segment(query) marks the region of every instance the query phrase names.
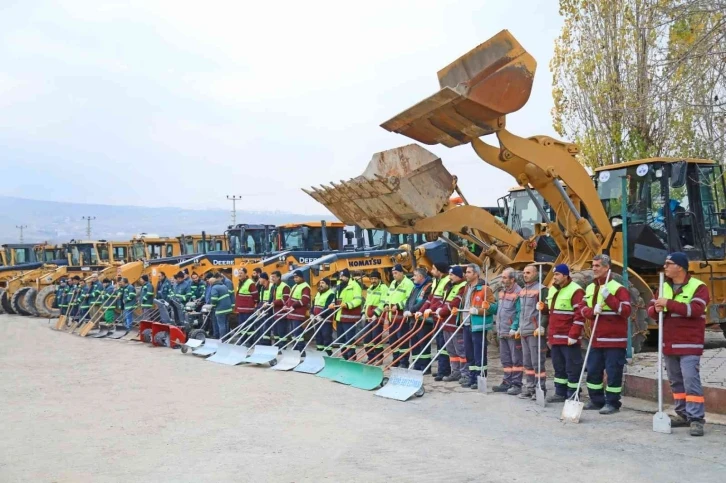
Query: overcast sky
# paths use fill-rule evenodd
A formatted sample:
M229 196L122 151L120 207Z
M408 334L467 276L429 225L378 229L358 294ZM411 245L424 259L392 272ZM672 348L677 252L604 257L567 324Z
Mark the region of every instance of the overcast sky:
M244 208L315 214L327 211L299 188L361 175L373 153L413 142L409 138L382 130L378 125L438 90L436 71L506 27L539 62L534 89L528 105L508 118L508 128L519 135L554 134L551 125L551 78L548 65L561 23L556 0L516 2L457 0L278 1L79 1L3 0L0 5L0 170L3 174L0 194L48 200L227 209L226 194L245 194ZM479 161L469 145L456 148L430 147L459 178L463 192L472 203L490 206L515 183L512 178Z

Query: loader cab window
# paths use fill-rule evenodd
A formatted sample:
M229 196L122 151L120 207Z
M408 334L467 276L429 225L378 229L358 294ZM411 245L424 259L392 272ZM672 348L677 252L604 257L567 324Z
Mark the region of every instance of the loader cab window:
M31 253L31 249L27 248L17 248L13 249L14 253L15 265L19 264L30 263L32 260Z
M196 252L194 248L194 243L193 239L189 238L184 238L182 245L184 248L184 253L186 254L203 253L202 247L202 243L201 241L197 243L197 247Z
M129 262L130 261L128 255L129 251L128 247L124 247L124 246L121 247L115 246L113 250L114 256L114 260L117 261Z
M90 265L98 264L98 258L96 248L90 244L85 244L81 245L74 245L71 249L71 264L75 266Z
M726 223L722 218L726 205L724 197L724 184L722 167L718 165L707 165L692 163L688 165L687 181L684 187L688 192L688 201L683 210L674 212L675 225L681 238L690 237L687 241L692 241L695 248L701 251L707 251L701 256L706 256L711 259L724 257L724 243L726 235Z
M170 243L166 244L165 245L165 252L164 256L168 258L169 257L173 257L174 255L174 245Z
M103 244L105 245L98 245L95 250L97 253L100 259L100 261L108 262L109 260L109 252L108 245ZM93 264L98 263L98 259L95 263Z
M284 250L301 250L305 248L302 230L299 228L292 229L281 229L281 236L282 244L281 248Z
M132 247L133 253L133 259L136 260L147 259L145 245L142 241L139 241L134 242Z
M523 238L527 239L534 235L535 231L535 224L544 222L534 203L526 191L514 191L510 193L507 211L509 215L507 221L507 225L513 230L519 233ZM539 199L540 204L545 205L543 200L537 193L536 195Z

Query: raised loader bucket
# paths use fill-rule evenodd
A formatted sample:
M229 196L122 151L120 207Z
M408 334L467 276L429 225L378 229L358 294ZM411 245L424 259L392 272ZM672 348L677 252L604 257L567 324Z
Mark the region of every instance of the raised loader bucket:
M312 374L318 374L325 366L325 362L323 358L323 352L308 348L305 351L305 357L302 363L296 367L295 366L294 372L298 372Z
M492 133L504 127L504 116L522 108L529 99L536 69L536 61L507 30L503 30L438 72L440 91L382 124L383 128L389 131L399 133L428 145L441 144L452 147L468 143L473 139Z
M388 382L380 389L374 395L401 401L405 401L422 389L423 385L423 372L415 370L398 368L392 368Z
M362 175L348 181L341 181L341 184L331 183L331 187L312 188L312 191L303 190L317 201L323 205L343 223L368 228L382 228L402 226L410 226L416 221L436 215L448 204L449 199L455 188L456 178L445 169L440 158L420 146L413 144L374 154L366 169Z

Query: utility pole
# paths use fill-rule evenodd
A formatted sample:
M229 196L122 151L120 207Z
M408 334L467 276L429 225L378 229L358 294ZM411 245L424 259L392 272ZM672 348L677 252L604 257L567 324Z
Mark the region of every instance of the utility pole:
M232 211L232 226L236 225L236 201L241 200L243 196L239 195L227 195L227 199L232 201L233 208Z
M18 229L19 229L20 234L19 235L20 244L23 244L24 242L24 234L23 232L25 228L29 228L28 227L27 225L20 225L15 227Z
M83 216L82 219L87 221L86 236L87 240L91 240L91 221L96 219L96 217L88 216Z

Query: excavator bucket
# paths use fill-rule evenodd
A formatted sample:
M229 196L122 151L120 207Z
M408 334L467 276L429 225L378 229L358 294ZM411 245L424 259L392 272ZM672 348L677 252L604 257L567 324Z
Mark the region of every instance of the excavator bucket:
M440 144L451 147L469 143L471 139L490 134L504 127L504 116L522 108L529 99L536 69L536 61L507 30L503 30L438 72L440 91L382 124L383 128L389 131L399 133L423 143L431 145Z
M330 187L312 188L312 191L303 190L335 215L341 222L366 228L381 228L401 226L411 226L415 221L436 215L447 205L456 185L456 180L443 165L440 158L420 146L413 144L374 154L366 169L362 175L340 184L332 183Z

